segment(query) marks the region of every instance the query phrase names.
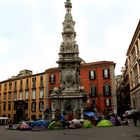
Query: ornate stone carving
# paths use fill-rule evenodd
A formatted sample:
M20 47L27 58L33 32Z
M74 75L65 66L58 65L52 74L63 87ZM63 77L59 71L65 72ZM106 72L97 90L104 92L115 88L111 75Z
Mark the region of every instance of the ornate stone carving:
M74 88L76 83L76 78L75 80L76 76L76 73L74 69L70 68L68 69L66 69L61 72L62 84L64 85L65 89L67 89Z
M66 41L61 43L60 52L71 52L69 51L74 52L78 52L78 46L75 40L74 42L72 39L68 38Z

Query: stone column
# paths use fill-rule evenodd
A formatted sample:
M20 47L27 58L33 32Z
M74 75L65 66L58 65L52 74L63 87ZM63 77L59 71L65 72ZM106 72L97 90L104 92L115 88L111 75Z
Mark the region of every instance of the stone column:
M80 117L81 121L82 123L84 119L83 108L83 106L81 109L81 119Z
M80 118L83 123L84 116L83 111L83 96L82 98L83 94L81 94L82 99L81 97L80 102L80 111L81 115Z
M63 116L64 108L64 103L62 99L61 101L61 113Z
M52 119L55 119L55 110L54 103L54 99L52 99L51 107L52 109Z
M73 112L73 117L75 120L76 116L76 109L74 107Z

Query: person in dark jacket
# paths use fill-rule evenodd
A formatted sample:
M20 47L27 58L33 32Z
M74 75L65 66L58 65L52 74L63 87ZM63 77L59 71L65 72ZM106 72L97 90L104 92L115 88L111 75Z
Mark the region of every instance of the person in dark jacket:
M135 126L137 126L138 114L137 110L136 112L135 110L132 115L133 121Z
M11 118L8 122L9 129L13 128L12 127L12 122Z

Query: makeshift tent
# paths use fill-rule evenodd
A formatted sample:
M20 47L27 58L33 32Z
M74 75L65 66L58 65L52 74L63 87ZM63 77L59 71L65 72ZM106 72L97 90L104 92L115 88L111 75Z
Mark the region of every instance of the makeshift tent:
M48 129L53 129L55 127L56 121L52 121L48 126Z
M48 128L48 122L47 122L43 120L37 120L39 121L35 121L31 122L31 126L32 130L44 130Z
M62 129L63 127L63 122L59 121L53 121L48 125L48 129Z
M89 117L94 117L95 115L95 113L93 112L84 112L85 115Z
M74 119L71 121L70 122L69 128L81 128L82 126L81 122L79 121L81 120L75 119Z
M114 126L115 124L116 126L116 118L115 117L111 117L110 120Z
M104 119L100 121L97 125L97 127L109 127L113 126L112 122L108 120Z
M17 125L17 130L31 130L31 128L27 123L23 121L24 122L19 122L18 127Z
M83 123L83 128L92 128L93 126L91 121L89 120L84 120Z
M38 120L39 123L43 126L48 127L49 122L48 122L44 120Z
M121 122L115 117L111 117L110 120L111 121L113 125L118 126L122 125L121 124Z

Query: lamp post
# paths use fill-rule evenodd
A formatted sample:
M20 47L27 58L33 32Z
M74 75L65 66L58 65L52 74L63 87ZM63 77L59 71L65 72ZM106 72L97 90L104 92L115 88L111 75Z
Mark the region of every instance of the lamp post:
M55 110L58 109L60 109L61 112L63 112L61 109L61 99L59 97L62 92L62 89L59 87L54 87L53 92L52 96L51 94L52 98L51 106L52 110L52 119L55 119ZM58 103L59 107L57 109L56 107L56 100ZM53 97L54 97L54 98L53 99Z
M80 103L80 110L81 114L80 118L83 123L84 116L83 112L84 108L83 110L83 105L84 93L85 95L84 90L85 88L83 86L79 86L79 95L81 96Z
M58 102L59 106L60 111L61 109L61 102L60 97L59 99L61 92L62 94L62 89L59 87L54 87L53 91L54 93L57 97Z

